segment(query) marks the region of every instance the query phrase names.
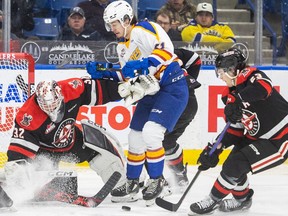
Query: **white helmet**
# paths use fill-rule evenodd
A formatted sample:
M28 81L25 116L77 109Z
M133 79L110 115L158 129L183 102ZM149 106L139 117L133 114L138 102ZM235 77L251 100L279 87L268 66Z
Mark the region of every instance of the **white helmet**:
M103 18L105 22L105 26L107 30L107 31L111 31L111 28L110 23L111 23L118 20L121 23L122 27L125 20L125 19L129 18L130 20L131 21L133 17L133 10L129 3L125 2L127 1L119 0L120 1L115 1L109 4L104 11Z
M61 121L64 115L64 101L63 103L64 97L62 91L60 87L55 80L51 80L53 81L40 81L36 88L36 98L40 108L48 115L53 122L57 122Z

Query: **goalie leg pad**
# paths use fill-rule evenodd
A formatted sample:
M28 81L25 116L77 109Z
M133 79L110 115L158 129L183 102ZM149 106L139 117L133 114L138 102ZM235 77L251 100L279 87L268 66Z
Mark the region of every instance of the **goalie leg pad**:
M90 167L101 177L104 183L106 183L110 176L116 171L121 174L121 178L116 186L116 187L120 185L125 181L126 159L124 152L119 142L116 137L115 137L104 128L98 125L91 121L87 120L82 120L81 122L83 130L84 145L94 150L99 153L99 154L94 157L89 163Z
M32 181L32 177L34 170L31 164L26 161L27 160L21 159L20 160L10 161L6 163L4 168L5 172L5 176L6 182L9 186L15 186L19 188L20 189L26 189L30 187L33 182Z
M125 180L126 180L125 176L125 171L123 167L123 166L118 158L109 156L104 156L99 154L90 161L89 164L91 168L92 169L99 175L105 184L110 177L115 171L119 172L120 170L121 177L119 181L116 186L117 187L124 184Z

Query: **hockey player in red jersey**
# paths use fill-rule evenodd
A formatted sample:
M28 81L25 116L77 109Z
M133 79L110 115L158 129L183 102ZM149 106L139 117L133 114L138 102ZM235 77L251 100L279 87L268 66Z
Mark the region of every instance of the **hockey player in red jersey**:
M92 169L106 182L115 171L121 172L123 180L125 177L125 159L121 147L110 141L105 136L100 138L95 135L99 130L89 121L82 121L83 131L75 125L77 116L80 106L85 105L99 105L114 101L121 99L117 91L118 83L105 80L96 80L88 78L73 78L57 82L53 80L51 81L42 81L37 85L35 93L30 97L27 100L19 110L15 119L15 127L7 153L8 161L5 166L5 175L7 183L14 183L25 188L25 184L36 179L31 179L35 166L38 170L42 168L49 169L48 162L50 162L52 168L57 168L60 161L76 163L87 161ZM50 200L57 199L57 192L62 192L77 193L77 183L76 187L69 185L77 182L76 178L72 178L72 183L56 176L50 184L46 185L49 191L43 189L36 197L37 200ZM41 162L45 158L45 165ZM60 183L60 188L55 189ZM118 183L123 184L120 179Z
M222 149L234 145L234 147L223 165L222 170L215 182L208 197L205 199L190 205L190 211L189 215L211 213L216 209L225 212L247 209L251 207L252 203L253 190L249 188L248 172L255 174L282 164L286 159L288 155L288 102L273 87L271 80L265 73L254 67L247 66L245 62L245 57L239 49L232 48L218 55L216 59L216 75L226 83L227 87L223 94L222 99L226 105L224 111L227 121L232 122L221 143L223 147L218 149L210 156L208 154L212 146L210 143L203 151L198 160L201 164L199 170L206 170L211 167L215 167L219 161L218 156L222 151ZM232 194L232 198L224 199L228 194Z

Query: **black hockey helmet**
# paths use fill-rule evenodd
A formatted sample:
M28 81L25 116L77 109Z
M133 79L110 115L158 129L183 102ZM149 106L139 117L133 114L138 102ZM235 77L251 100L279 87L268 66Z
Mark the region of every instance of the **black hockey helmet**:
M218 55L215 61L215 64L216 68L234 68L235 72L238 70L240 71L244 69L246 66L246 57L240 49L234 47L224 51Z

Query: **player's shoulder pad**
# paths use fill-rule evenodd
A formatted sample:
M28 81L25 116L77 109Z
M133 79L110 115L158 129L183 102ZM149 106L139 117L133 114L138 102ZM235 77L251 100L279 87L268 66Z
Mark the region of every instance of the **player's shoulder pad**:
M157 33L154 27L152 22L146 21L140 21L142 22L138 22L135 26L135 30L140 29L144 29L144 30L149 32L153 34L156 34Z
M246 81L257 69L258 68L252 67L249 67L245 68L242 70L237 78L237 85L242 83Z
M80 78L71 78L66 80L62 80L58 82L57 82L61 88L62 92L64 96L64 101L65 103L71 100L75 99L81 95L84 91L85 87L84 82L84 80Z
M35 94L30 97L27 100L19 110L16 116L15 120L19 126L20 126L26 130L35 130L40 127L43 123L48 117L48 116L38 105L36 101Z

